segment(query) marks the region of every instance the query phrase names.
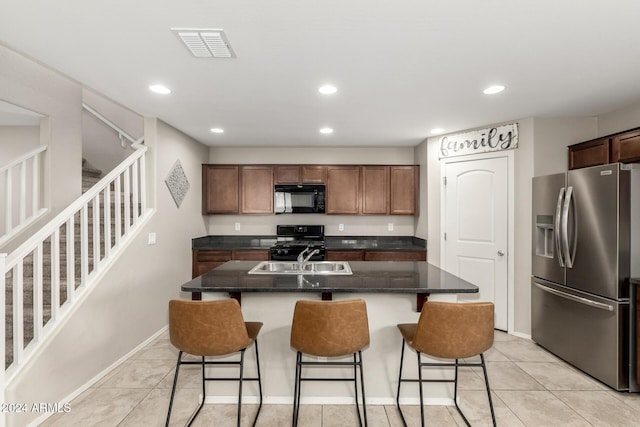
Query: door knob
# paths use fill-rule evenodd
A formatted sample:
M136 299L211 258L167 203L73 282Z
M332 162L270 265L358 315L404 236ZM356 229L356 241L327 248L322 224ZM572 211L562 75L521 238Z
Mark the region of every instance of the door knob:
M502 256L504 256L504 252L502 250L498 250L497 253L497 255Z

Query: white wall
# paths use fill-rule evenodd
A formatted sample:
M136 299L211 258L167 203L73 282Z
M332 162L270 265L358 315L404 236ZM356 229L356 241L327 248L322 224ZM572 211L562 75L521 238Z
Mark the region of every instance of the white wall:
M125 140L125 148L121 145L118 133L87 111L83 109L82 124L83 156L91 166L102 171L105 175L132 153L129 141ZM135 139L143 137L144 127L143 117L98 94L87 89L83 89L83 101L88 105Z
M519 129L519 146L514 151L514 228L513 232L514 246L513 260L514 264L514 331L529 336L531 327L530 311L531 237L531 180L533 176L567 171L567 146L579 142L596 137L597 120L593 118L529 118L517 121ZM440 137L430 138L421 145L426 145L428 172L427 194L428 216L428 261L436 265L440 265L441 207L440 203L441 193L441 167L438 153ZM421 222L416 229L425 227ZM495 124L482 127L497 126Z
M49 146L45 159L46 168L45 191L48 196L44 203L51 208L51 212L35 225L43 224L64 208L81 194L81 106L82 92L79 84L40 64L0 45L0 100L10 103L45 116L41 122L41 133L40 144ZM7 252L21 242L19 237L0 249Z
M413 236L415 232L415 220L413 216L362 216L340 215L284 215L211 215L207 217L209 235L244 235L248 234L275 235L277 224L325 224L325 234L333 236L368 235L398 235ZM413 147L378 147L356 148L330 147L211 147L209 155L209 163L216 164L388 164L415 164ZM388 223L394 223L394 232L388 232ZM242 225L240 231L235 231L234 225L238 222ZM339 232L339 224L344 224L344 230Z
M534 176L539 176L556 173L560 173L566 171L568 167L568 153L567 146L592 139L597 137L598 119L594 117L580 117L576 118L534 118Z
M598 136L603 136L635 128L640 126L640 102L628 106L599 116L598 119Z
M156 212L104 276L70 318L47 344L45 349L7 389L7 400L14 402L62 402L70 394L95 377L152 335L167 325L167 306L170 298L190 298L180 292L180 285L191 279L191 239L206 234L206 228L201 213L201 164L207 161L208 149L204 146L169 126L154 119L145 119L145 134L148 147L148 163L151 177L152 195ZM164 182L165 178L176 159L180 161L191 186L180 208L177 208ZM24 425L37 414L24 414L12 419L12 425ZM148 232L157 232L157 245L147 245Z

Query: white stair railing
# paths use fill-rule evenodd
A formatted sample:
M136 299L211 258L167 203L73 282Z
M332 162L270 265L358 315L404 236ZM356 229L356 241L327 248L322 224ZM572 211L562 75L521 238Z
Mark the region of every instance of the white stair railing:
M48 146L41 146L16 159L7 165L0 168L0 181L3 185L0 192L3 193L3 207L0 213L4 217L0 228L0 245L6 242L39 218L48 210L42 206L42 173L43 163L42 159Z
M7 330L11 335L2 340L3 344L11 342L5 350L5 384L9 384L23 365L28 361L58 324L66 317L91 286L109 261L124 247L127 240L141 225L151 212L146 205L146 147L140 141L131 146L136 150L124 161L34 235L6 257L4 267L0 269L2 289L2 295L11 295L11 305L1 305L13 310L4 317L13 326Z

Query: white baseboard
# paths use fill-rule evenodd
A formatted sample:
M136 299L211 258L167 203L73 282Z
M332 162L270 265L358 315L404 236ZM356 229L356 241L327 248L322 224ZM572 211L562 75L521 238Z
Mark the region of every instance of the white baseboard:
M517 337L525 339L531 340L531 336L530 334L526 334L513 331L515 332L511 332L511 334Z

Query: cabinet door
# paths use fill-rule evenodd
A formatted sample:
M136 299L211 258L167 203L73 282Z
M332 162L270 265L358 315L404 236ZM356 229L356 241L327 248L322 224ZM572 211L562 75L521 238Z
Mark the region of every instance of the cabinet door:
M276 166L274 171L275 173L275 182L279 184L296 184L300 182L300 167L296 165L297 166Z
M390 166L389 213L396 215L417 215L419 203L419 166Z
M264 261L270 259L270 253L268 249L248 249L244 250L232 250L232 260L255 260Z
M203 165L202 172L202 209L204 214L237 214L239 211L239 166Z
M269 214L273 213L273 166L241 166L241 214Z
M364 255L364 260L367 261L426 261L426 251L420 251L409 250L405 251L366 251Z
M330 261L364 261L364 251L360 250L327 250L325 254L325 260Z
M356 166L327 166L327 173L326 204L326 214L359 214L360 185L360 167Z
M389 213L389 166L362 166L362 182L361 205L361 214L374 214L385 215Z
M598 165L602 165L610 163L610 138L607 137L572 145L568 147L569 151L569 169L575 169Z
M612 143L612 162L635 162L640 161L640 131L636 129L636 131L624 133L614 137Z
M192 255L192 277L194 278L199 276L214 268L218 267L231 259L231 251L225 250L211 250L206 249L202 250L193 250Z
M301 182L309 184L322 184L326 183L327 177L327 167L319 165L304 165L300 167L301 171Z

